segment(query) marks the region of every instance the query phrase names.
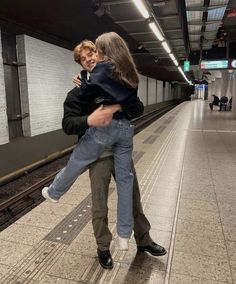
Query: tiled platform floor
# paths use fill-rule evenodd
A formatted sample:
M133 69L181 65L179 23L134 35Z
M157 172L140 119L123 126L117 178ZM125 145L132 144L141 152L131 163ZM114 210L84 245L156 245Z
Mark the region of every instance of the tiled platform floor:
M109 200L109 219L114 238L111 249L115 265L111 271L101 269L96 257L96 247L91 224L90 209L91 205L88 174L86 172L62 199L59 204L43 203L0 234L0 283L33 283L58 283L62 284L85 283L132 283L211 284L236 283L236 120L232 120L230 112L209 111L207 103L201 101L194 101L181 104L135 137L135 146L134 159L141 188L144 210L152 226L151 235L154 240L168 248L168 254L163 257L154 257L144 253L137 254L134 239L131 239L129 252L117 251L115 227L116 215L116 194L114 181L111 187L111 192Z

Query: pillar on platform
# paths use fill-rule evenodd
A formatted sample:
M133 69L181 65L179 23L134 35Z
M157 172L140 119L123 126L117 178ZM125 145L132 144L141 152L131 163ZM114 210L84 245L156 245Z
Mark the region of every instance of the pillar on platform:
M212 92L212 82L209 82L208 85L208 100L211 100Z
M223 96L227 96L227 91L229 83L230 83L228 70L224 70L222 71L221 72L222 77L221 80L222 78L221 85L221 96L220 94L221 98Z
M211 95L215 95L215 89L216 83L215 78L213 82L212 80L212 90Z
M231 91L232 97L232 114L234 119L236 119L236 70L233 71L235 72L233 72L231 77L232 83L232 93Z
M220 98L222 96L221 91L222 78L216 78L215 81L215 95L219 97Z

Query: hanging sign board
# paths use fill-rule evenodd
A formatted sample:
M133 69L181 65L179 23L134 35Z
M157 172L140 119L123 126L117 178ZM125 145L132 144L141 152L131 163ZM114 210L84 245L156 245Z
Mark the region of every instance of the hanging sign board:
M209 61L203 60L200 65L200 69L228 69L228 60L219 60Z
M188 72L190 69L190 61L186 60L184 62L184 72Z
M208 85L204 84L197 84L196 83L195 88L199 90L203 90L208 88Z
M236 59L232 59L230 60L229 61L229 69L236 69Z

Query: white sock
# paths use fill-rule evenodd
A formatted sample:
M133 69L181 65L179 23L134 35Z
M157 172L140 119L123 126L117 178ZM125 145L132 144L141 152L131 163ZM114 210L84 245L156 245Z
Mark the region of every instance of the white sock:
M127 251L129 247L129 238L125 238L118 236L119 249L123 251Z

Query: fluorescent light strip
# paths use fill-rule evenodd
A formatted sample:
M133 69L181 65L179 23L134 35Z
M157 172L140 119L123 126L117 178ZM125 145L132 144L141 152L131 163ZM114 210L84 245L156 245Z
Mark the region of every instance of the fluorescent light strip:
M177 66L179 65L178 62L173 54L172 54L170 49L166 41L164 41L164 38L161 32L157 26L154 22L152 22L148 24L159 41L161 41L164 48L169 55L175 65ZM139 11L145 19L148 19L150 17L149 13L142 0L133 0L134 3ZM190 80L189 82L180 66L178 68L180 72L188 83L190 84L191 82Z
M192 82L188 80L181 67L179 65L178 69L179 71L187 82L188 84L192 85Z
M173 61L176 66L178 66L179 65L177 60L175 60Z
M178 69L181 74L185 75L181 67L179 65Z
M141 0L133 0L134 3L144 18L146 19L150 17L149 13L145 6Z
M176 59L175 56L171 53L169 55L173 62L177 60Z
M171 53L171 51L166 41L165 41L163 42L162 43L162 44L167 53Z
M164 39L164 38L161 33L157 26L154 22L150 23L149 24L149 25L153 32L155 34L159 41L163 41Z
M178 63L173 53L169 53L169 55L175 65L178 66Z

